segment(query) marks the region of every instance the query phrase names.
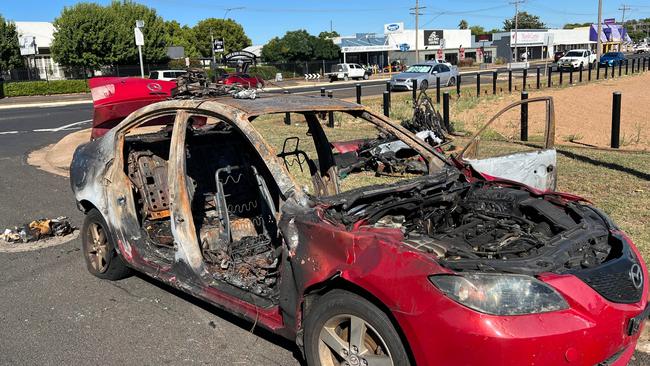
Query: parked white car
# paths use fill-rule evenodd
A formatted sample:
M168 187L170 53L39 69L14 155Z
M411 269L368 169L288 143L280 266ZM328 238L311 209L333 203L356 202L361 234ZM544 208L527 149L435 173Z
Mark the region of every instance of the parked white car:
M634 52L635 54L639 54L643 53L650 52L650 45L648 44L639 44L635 46L634 47Z
M575 50L568 51L563 57L559 59L558 63L558 67L562 68L577 69L581 67L587 68L589 64L595 65L597 61L597 55L590 50L586 49L573 49Z
M367 80L370 76L372 72L366 69L362 66L358 64L350 63L340 63L342 64L337 64L332 67L332 72L327 74L331 82L341 79L347 81L350 79L362 79Z
M187 71L183 70L159 70L155 71L151 71L149 75L149 79L168 81L176 80L178 77L187 73Z

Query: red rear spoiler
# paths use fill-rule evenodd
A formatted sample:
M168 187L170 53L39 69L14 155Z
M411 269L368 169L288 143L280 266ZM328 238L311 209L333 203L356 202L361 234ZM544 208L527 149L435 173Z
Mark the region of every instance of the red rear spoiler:
M131 113L140 108L159 101L168 99L171 95L171 91L176 85L175 81L152 80L134 77L99 77L88 80L94 107L93 124L91 139L101 137L109 130L118 124Z

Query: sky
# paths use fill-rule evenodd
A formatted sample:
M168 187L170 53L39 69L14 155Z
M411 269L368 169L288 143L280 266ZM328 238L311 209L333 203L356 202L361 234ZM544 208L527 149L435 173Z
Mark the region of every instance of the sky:
M404 22L407 29L415 28L415 20L409 9L415 6L415 0L303 0L299 1L283 0L246 0L234 1L210 0L136 0L141 3L153 8L166 20L175 20L193 27L199 20L209 17L221 18L226 16L240 23L254 44L263 44L275 36L281 36L288 30L305 29L314 35L331 28L343 35L353 35L357 33L383 33L383 23ZM514 15L514 7L509 0L481 1L477 0L447 1L420 0L421 11L420 28L437 29L456 28L461 19L467 20L470 25L480 25L488 29L502 27L503 20ZM548 27L561 27L566 23L597 22L597 0L525 0L520 9L539 16ZM66 0L0 0L0 15L12 21L53 21L61 12L64 6L70 6L80 1ZM650 17L650 0L632 0L628 5L631 9L626 12L626 19ZM603 0L603 18L621 19L623 12L618 9L625 0ZM110 3L110 0L97 0L93 2L104 4Z

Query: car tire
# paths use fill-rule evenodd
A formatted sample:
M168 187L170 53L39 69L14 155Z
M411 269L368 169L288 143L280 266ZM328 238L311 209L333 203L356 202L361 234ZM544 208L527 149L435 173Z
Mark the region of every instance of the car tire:
M93 209L86 214L82 229L82 247L84 259L88 270L91 274L99 278L109 280L119 280L128 277L132 274L132 269L128 267L115 248L115 239L100 211Z
M456 84L456 78L454 77L450 77L449 81L448 82L448 86L455 86Z
M346 74L344 77L344 81L349 81L349 78Z
M410 360L400 337L389 318L384 312L362 297L353 293L342 290L333 290L320 298L307 313L304 323L304 343L307 366L327 366L338 365L342 361L347 360L350 365L364 365L364 358L371 366L372 360L368 361L369 357L389 358L394 366L410 366ZM344 340L355 329L364 329L362 342L351 342ZM336 356L329 346L325 343L324 339L339 349ZM371 353L370 349L382 349L379 354Z
M427 90L428 88L428 82L427 80L423 80L420 84L420 89Z
M369 79L369 75L368 74L364 74L363 79L364 80L368 80Z

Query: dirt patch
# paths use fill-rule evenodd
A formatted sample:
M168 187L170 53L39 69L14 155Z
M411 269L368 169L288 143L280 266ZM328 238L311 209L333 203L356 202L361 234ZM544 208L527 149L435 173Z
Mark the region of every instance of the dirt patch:
M28 164L50 173L66 177L69 177L69 168L72 157L75 150L79 145L89 141L91 130L87 129L68 134L56 144L49 145L34 151L29 154L27 160Z
M650 94L647 87L650 82L650 74L642 74L579 85L569 86L558 89L536 90L530 92L530 97L541 96L552 96L555 102L556 128L556 143L590 145L607 148L610 144L612 111L612 93L619 90L622 94L621 133L621 149L638 150L650 150L650 118L647 107L650 103ZM452 121L461 123L464 128L473 132L501 109L520 98L519 93L505 96L484 98L475 107L463 110L452 116ZM493 130L509 138L518 139L519 133L519 108L515 108L501 117L493 126ZM544 130L544 104L536 103L529 106L529 130L530 136L542 135ZM462 103L462 100L454 103Z

